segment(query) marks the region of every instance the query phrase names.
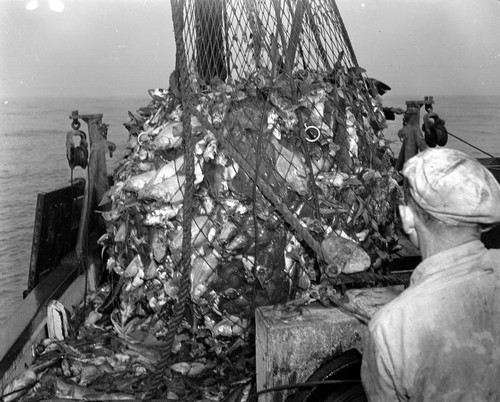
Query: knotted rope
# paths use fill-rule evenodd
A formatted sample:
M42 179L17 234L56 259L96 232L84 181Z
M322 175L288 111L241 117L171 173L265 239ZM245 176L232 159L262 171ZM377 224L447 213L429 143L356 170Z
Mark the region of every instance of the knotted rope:
M183 108L181 119L182 123L185 148L185 171L186 175L183 208L183 224L182 255L180 264L181 284L179 288L178 299L174 307L172 317L169 323L168 331L165 342L162 346L158 365L149 382L144 399L152 399L157 395L166 369L171 365L171 353L176 334L183 318L187 300L190 295L191 246L191 227L194 215L195 172L194 165L195 139L191 132L191 115L190 111L191 93L185 50L182 33L184 21L182 0L172 0L171 4L176 45L176 58L180 76L181 99Z

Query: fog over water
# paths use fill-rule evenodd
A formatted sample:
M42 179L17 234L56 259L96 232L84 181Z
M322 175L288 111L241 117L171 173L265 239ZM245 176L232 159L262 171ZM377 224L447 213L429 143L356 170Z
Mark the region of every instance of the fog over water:
M61 12L50 10L48 0L38 0L39 7L30 11L24 6L29 2L21 0L0 0L0 98L18 96L141 96L145 89L168 85L168 76L175 66L175 47L170 2L166 0L57 0L64 5ZM360 66L367 70L368 75L390 84L395 95L413 94L419 97L426 95L500 95L500 82L497 78L500 66L500 1L496 0L336 0Z
M126 136L122 123L127 119L127 112L148 104L148 88L168 87L168 80L175 63L175 50L170 1L162 0L57 0L63 6L54 11L49 8L48 0L39 0L36 8L28 11L25 0L0 0L0 279L0 324L14 311L26 286L31 246L36 197L39 192L52 190L69 183L69 173L64 148L65 134L69 127L68 115L74 109L86 114L103 113L103 121L110 124L109 138L118 144L118 151L109 164L113 165L123 153ZM500 155L500 79L500 1L496 0L365 0L336 0L360 66L366 69L368 75L386 83L393 89L383 98L386 105L405 107L404 101L432 95L436 101L435 109L445 121L450 132L491 154ZM399 115L396 121L390 123L385 135L396 155L400 147L396 134L402 123ZM447 146L467 150L477 157L486 155L451 137Z

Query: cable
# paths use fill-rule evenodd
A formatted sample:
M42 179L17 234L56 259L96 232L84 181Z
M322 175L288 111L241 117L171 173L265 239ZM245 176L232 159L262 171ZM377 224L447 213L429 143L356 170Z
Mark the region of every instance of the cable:
M466 141L453 134L448 131L448 134L457 139L461 141L475 149L479 151L492 158L496 158L494 156L486 152Z
M362 380L358 379L359 380L335 380L315 381L300 383L284 385L273 387L259 391L249 396L249 400L256 398L260 395L271 392L296 388L308 388L325 385L336 385L340 384L351 383L360 384Z
M479 151L492 158L494 158L496 157L492 155L481 149L462 139L456 135L455 135L447 130L447 134L462 142ZM437 143L430 141L432 144L437 145L438 145Z

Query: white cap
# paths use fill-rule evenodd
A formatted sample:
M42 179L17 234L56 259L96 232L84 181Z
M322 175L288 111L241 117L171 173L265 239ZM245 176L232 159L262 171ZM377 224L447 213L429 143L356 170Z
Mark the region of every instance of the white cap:
M410 193L418 205L434 217L450 225L479 224L489 224L500 222L500 185L491 172L475 159L463 152L448 148L432 148L417 154L406 162L402 173L408 180L410 188Z

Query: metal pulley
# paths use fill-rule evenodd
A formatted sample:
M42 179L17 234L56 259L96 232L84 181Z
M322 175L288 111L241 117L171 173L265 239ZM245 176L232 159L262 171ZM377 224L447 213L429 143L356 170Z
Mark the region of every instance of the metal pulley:
M88 163L88 158L89 154L88 147L88 143L86 134L80 128L80 123L77 118L73 118L73 120L71 124L72 130L67 132L66 139L66 146L67 158L69 165L72 171L76 166L80 166L83 170L87 167ZM75 140L79 139L78 145L76 145Z
M81 124L79 120L80 116L78 111L73 111L70 117L72 119L71 126L72 130L66 133L66 145L67 157L69 165L72 171L76 166L80 166L83 169L87 168L89 157L89 144L86 133L80 129ZM116 150L116 145L107 139L108 129L108 124L105 124L99 121L95 126L104 139L107 148L111 158ZM83 117L84 121L88 116L84 115Z

